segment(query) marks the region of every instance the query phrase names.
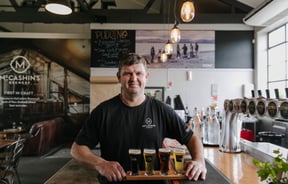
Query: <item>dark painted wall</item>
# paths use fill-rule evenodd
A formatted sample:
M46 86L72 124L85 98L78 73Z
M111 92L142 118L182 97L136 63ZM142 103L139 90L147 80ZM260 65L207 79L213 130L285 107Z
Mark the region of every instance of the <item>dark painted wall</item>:
M252 42L254 38L254 32L252 31L216 31L215 34L215 68L254 68L254 46Z

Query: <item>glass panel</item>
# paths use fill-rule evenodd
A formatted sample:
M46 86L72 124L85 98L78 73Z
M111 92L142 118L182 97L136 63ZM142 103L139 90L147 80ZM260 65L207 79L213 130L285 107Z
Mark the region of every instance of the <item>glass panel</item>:
M275 89L278 89L279 91L279 97L281 98L285 98L285 93L286 81L282 81L280 82L273 82L269 83L270 97L272 98L276 98L275 93Z
M268 43L269 41L268 46L269 48L276 45L281 43L284 42L285 42L285 26L283 26L273 31L268 34Z
M288 43L288 22L286 25L286 40Z
M77 75L69 71L67 75L67 79L69 95L68 94L69 112L72 113L80 113L89 112L89 111L90 99L89 101L90 95L89 93L90 89L90 82Z
M285 44L281 44L283 45L280 45L271 49L269 49L268 54L268 81L283 80L287 79L286 78L286 71L285 52Z

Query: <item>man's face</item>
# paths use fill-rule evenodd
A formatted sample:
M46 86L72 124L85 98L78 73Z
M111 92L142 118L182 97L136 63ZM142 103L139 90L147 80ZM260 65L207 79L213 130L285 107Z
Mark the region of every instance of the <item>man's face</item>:
M149 75L145 68L143 64L134 64L130 66L123 66L120 73L117 74L118 79L121 84L122 90L122 92L132 95L135 94L144 94L144 89Z

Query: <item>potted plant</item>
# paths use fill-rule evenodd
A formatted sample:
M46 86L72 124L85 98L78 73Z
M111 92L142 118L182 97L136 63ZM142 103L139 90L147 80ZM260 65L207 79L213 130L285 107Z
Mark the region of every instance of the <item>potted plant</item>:
M286 157L285 159L279 149L278 150L274 150L273 153L277 155L274 157L273 158L271 162L262 162L258 160L254 159L253 158L253 162L259 169L257 172L257 173L261 180L262 181L266 180L268 184L287 184L288 182L288 162Z

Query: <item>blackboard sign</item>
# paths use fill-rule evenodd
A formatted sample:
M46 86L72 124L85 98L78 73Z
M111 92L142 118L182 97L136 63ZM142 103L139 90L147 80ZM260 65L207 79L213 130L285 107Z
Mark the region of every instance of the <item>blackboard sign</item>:
M215 34L215 68L254 68L254 57L253 59L254 51L254 47L252 41L254 37L254 31L216 31Z
M91 67L117 67L119 59L123 54L128 53L134 53L135 51L135 30L92 30L91 33Z

